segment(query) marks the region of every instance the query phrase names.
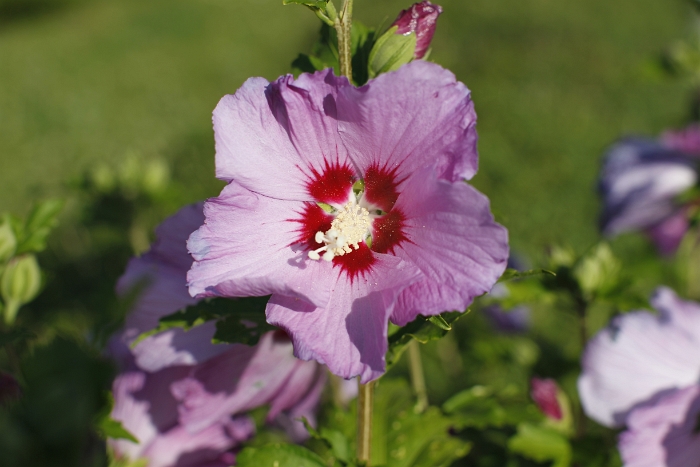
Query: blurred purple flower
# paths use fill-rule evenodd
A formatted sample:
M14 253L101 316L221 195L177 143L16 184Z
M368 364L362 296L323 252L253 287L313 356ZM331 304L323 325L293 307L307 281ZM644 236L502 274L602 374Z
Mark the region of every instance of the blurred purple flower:
M650 301L659 312L659 316L643 311L633 312L617 317L608 328L601 331L589 342L583 356L583 371L578 382L579 393L583 407L588 416L606 426L615 427L627 426L628 430L621 435L619 445L626 467L658 466L695 467L700 456L700 439L696 428L700 403L698 382L700 378L700 304L679 299L672 290L661 286Z
M625 467L696 467L700 458L700 434L697 429L700 416L700 385L695 384L686 388L672 391L652 405L639 407L630 413L627 421L628 429L619 436L619 448Z
M538 407L546 416L555 420L561 420L563 416L563 412L557 397L558 393L558 387L556 381L548 378L547 379L533 378L531 380L531 397Z
M420 59L424 57L430 46L436 28L436 24L438 17L442 12L442 6L435 5L426 0L418 3L413 4L410 8L401 11L397 18L391 26L398 26L396 33L404 35L415 32L417 41L414 56L415 59Z
M659 312L658 316L645 311L638 311L625 314L614 319L609 327L599 332L588 344L582 358L583 371L578 383L579 391L584 409L589 416L603 425L619 427L623 425L630 411L640 404L644 404L668 391L689 386L698 382L700 378L700 304L679 299L672 290L661 286L652 296L651 303Z
M186 238L203 222L202 203L184 208L161 224L157 230L157 240L147 254L131 260L118 284L120 294L139 293L127 319L124 332L111 345L112 352L120 363L122 371L114 383L115 406L111 416L138 438L139 443L123 440L109 440L116 454L134 460L140 457L149 458L149 466L210 467L232 465L236 446L254 434L254 425L243 413L257 407L269 405L268 420L282 425L293 440L300 441L309 436L298 418L304 416L315 425L315 411L325 380L325 371L319 364L294 359L292 344L283 330L264 334L256 346L211 344L215 329L212 323L197 326L188 331L176 327L141 340L132 351L128 346L141 333L157 326L159 318L197 302L187 294L186 273L193 261L186 251Z
M676 200L679 195L696 185L698 180L697 169L697 159L679 149L690 144L677 141L669 143L640 139L628 139L620 142L612 147L605 158L600 177L599 190L604 202L604 208L601 217L601 229L605 235L612 236L631 231L643 231L648 233L662 254L672 254L677 248L688 227L687 209ZM679 138L668 136L663 141Z
M272 83L260 78L249 79L235 95L225 96L214 111L217 176L229 183L218 198L210 199L205 206L206 223L190 237L188 247L196 260L187 278L192 296L272 296L267 306L267 321L286 330L294 341L295 356L325 363L333 373L348 378L359 375L364 383L384 373L388 319L401 326L421 315L432 315L448 310L464 310L476 295L489 291L505 267L508 251L506 230L492 219L487 198L462 181L475 175L477 165L475 115L468 90L451 73L434 64L416 60L357 89L328 70L293 78L287 75Z
M663 133L661 137L661 141L664 146L670 149L680 151L695 157L700 157L700 124L694 123L680 130L670 130Z
M530 325L531 311L529 307L524 305L519 305L507 310L504 309L498 302L484 307L483 311L491 325L498 331L504 333L518 333L526 331ZM495 299L504 299L508 297L510 293L506 285L502 283L496 283L488 294ZM524 261L518 255L511 253L507 264L507 268L515 269L520 271L526 268Z

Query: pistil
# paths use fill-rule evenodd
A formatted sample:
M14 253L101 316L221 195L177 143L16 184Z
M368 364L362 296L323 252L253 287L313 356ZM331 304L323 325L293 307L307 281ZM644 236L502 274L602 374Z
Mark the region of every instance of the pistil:
M353 199L340 210L331 224L331 228L327 232L318 231L315 236L315 242L324 245L315 250L309 251L308 257L313 260L318 260L322 258L326 261L332 261L335 256L342 256L360 248L359 243L365 240L368 234L371 226L371 219L369 211Z

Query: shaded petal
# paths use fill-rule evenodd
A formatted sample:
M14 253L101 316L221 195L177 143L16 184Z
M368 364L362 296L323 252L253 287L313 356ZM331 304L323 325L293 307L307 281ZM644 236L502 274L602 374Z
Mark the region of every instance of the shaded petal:
M416 265L422 272L421 280L402 291L392 316L392 322L403 325L415 319L418 314L432 315L451 310L464 311L475 297L489 291L506 268L509 253L507 230L495 222L490 211L488 199L472 187L462 182L453 183L437 178L432 168L427 168L417 172L407 181L395 207L405 214L404 235L410 240L402 243L395 251L398 256Z
M201 467L205 465L209 467L229 467L235 460L235 456L228 451L254 435L255 431L254 421L247 417L239 417L235 419L212 425L196 433L190 433L184 426L178 426L153 440L143 454L149 459L148 467Z
M213 119L216 143L216 177L226 181L234 180L250 190L274 198L290 200L312 200L306 186L313 169L321 173L327 162L347 163L347 153L338 138L337 131L335 96L338 88L349 86L346 78L334 76L331 68L314 74L302 74L296 81L291 75L283 76L272 84L261 78L251 78L233 95L224 96L214 110Z
M641 404L656 400L668 391L696 383L700 375L700 354L697 350L700 343L689 330L677 324L665 313L660 316L655 316L647 312L633 312L616 318L609 327L601 331L588 343L582 359L583 371L577 385L583 406L588 416L606 426L620 426L624 424L629 411ZM668 298L667 293L662 290L661 299Z
M126 318L123 338L125 342L130 342L143 333L157 327L160 318L194 304L198 301L189 295L186 284L187 269L175 269L143 257L130 259L125 273L118 282L117 290L120 295L125 296L133 291L138 293L136 300Z
M121 422L125 429L135 436L139 442L138 444L125 440L111 440L110 443L118 454L134 460L144 455L144 450L159 436L177 425L177 403L170 394L170 386L174 381L187 375L189 368L185 367L171 367L156 373L149 374L142 371L132 370L119 374L113 384L114 406L110 416L114 419Z
M690 226L689 217L685 209L680 209L674 214L648 229L647 233L654 243L659 251L663 255L671 255L675 253L688 230Z
M305 365L313 365L316 369L314 375L313 382L309 389L309 380L300 380L295 372L290 382L288 387L294 385L294 388L290 391L285 389L280 396L283 397L288 391L296 394L295 401L289 398L285 398L285 405L291 404L291 406L286 408L284 412L280 413L274 417L274 422L282 427L293 442L300 443L308 439L309 434L303 423L300 419L305 418L313 428L317 427L316 414L318 410L319 402L327 380L327 370L323 366L310 362L306 362ZM275 410L275 404L273 403L267 418L271 419L271 415ZM299 399L298 395L304 390L308 391ZM277 408L281 406L276 399Z
M193 365L207 360L228 350L231 345L211 343L212 338L216 331L216 324L213 320L187 330L176 328L168 330L144 339L135 346L132 351L137 365L146 371L154 372L166 367L176 365Z
M189 238L188 247L195 261L188 275L190 293L196 297L215 296L239 297L248 296L262 296L277 293L300 298L315 304L324 305L328 302L333 278L328 263L308 260L305 245L297 244L299 224L291 219L303 211L305 203L277 200L254 193L232 181L217 198L210 199L205 205L206 223Z
M292 374L303 363L293 357L291 341L275 332L271 332L264 335L256 346L234 345L229 351L198 366L189 377L179 381L171 387L173 394L179 402L180 422L187 426L189 430L196 431L216 422L228 414L242 412L270 403L285 386Z
M700 344L700 306L697 302L684 300L680 299L676 293L671 289L667 287L658 287L650 299L651 305L660 312L662 319L670 321L676 326L686 332Z
M675 213L678 208L674 201L675 197L695 184L697 180L694 161L681 153L671 150L653 141L637 139L629 139L616 144L607 155L602 169L599 190L605 204L601 219L601 227L605 235L616 235L623 232L649 228Z
M160 224L156 231L156 240L148 252L141 256L130 260L124 273L117 283L117 293L123 297L131 293L139 293L126 319L123 340L129 343L139 335L158 326L160 318L197 302L189 295L186 285L186 274L193 261L187 250L186 243L189 235L204 223L203 202L186 206Z
M361 173L365 173L369 167L374 165L391 170L396 168L398 179L402 179L426 165L437 165L440 177L453 181L464 178L469 179L476 173L478 161L477 151L476 116L468 89L449 71L435 64L423 61L414 61L393 72L382 74L361 88L343 87L338 91L338 129Z
M700 436L697 432L696 428L700 414L700 386L694 385L683 389L672 392L652 405L638 408L631 412L628 418L628 430L621 434L619 440L620 453L626 467L688 467L697 465L700 458Z
M334 374L347 378L359 375L364 383L381 376L385 370L385 355L387 348L387 323L393 309L395 299L401 289L416 279L420 273L415 267L393 256L377 254L373 267L351 281L346 275L336 276L336 282L332 287L331 298L327 308L315 307L307 302L280 295L272 295L266 310L268 322L286 330L293 340L295 356L304 360L314 360L327 365Z

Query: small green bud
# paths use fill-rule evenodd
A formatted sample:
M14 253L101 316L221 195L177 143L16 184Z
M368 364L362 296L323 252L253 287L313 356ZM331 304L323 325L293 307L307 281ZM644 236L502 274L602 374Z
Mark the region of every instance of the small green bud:
M6 305L4 310L5 322L9 324L14 322L19 307L33 300L39 291L41 283L41 272L35 256L31 255L23 255L12 259L4 270L0 279L0 293Z
M17 243L17 239L11 226L9 220L5 219L0 226L0 263L3 263L11 258L16 251Z
M377 40L372 49L369 56L369 74L371 79L382 73L392 71L413 60L417 42L416 34L412 32L408 34L397 34L398 26L393 26L388 30Z

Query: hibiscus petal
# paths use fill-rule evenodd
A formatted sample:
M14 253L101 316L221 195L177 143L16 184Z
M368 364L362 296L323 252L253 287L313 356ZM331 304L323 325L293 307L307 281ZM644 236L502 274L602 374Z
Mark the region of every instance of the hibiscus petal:
M287 337L280 338L274 331L264 335L256 346L235 345L227 352L197 366L190 376L179 381L172 386L172 393L180 403L180 422L192 431L197 431L219 420L223 414L237 413L270 403L284 387L292 374L302 362L293 357L291 343Z
M238 417L238 418L215 424L195 433L191 433L184 427L178 426L153 440L144 453L144 456L150 459L147 467L227 467L235 463L235 454L226 452L251 437L255 431L254 421L247 417Z
M680 209L674 214L648 229L647 233L654 243L659 251L663 255L671 255L676 252L682 241L690 226L689 217L685 209Z
M330 296L330 288L333 280L328 263L309 260L304 246L297 243L299 224L291 220L303 210L303 202L277 200L254 193L232 181L217 198L210 199L205 205L206 223L189 238L188 247L196 260L187 276L191 294L198 297L213 296L241 297L246 296L262 296L277 293L300 298L314 304L325 306Z
M111 415L113 419L121 422L125 429L135 436L139 442L138 444L127 440L114 440L110 442L118 454L124 455L133 460L143 456L144 451L158 436L177 425L177 418L176 401L170 396L169 391L170 386L174 381L187 375L189 368L185 367L171 367L156 373L151 374L133 369L120 374L113 383L113 391L115 403Z
M213 118L216 143L216 177L226 181L235 180L243 186L255 192L278 199L312 201L306 186L314 170L320 173L328 162L338 162L342 164L348 161L346 150L338 138L337 131L335 96L339 87L350 86L345 78L333 76L332 70L328 69L314 74L303 74L295 81L291 75L283 76L272 84L261 78L251 78L234 94L223 97L214 111Z
M698 341L693 334L665 316L655 316L647 312L633 312L616 318L609 327L601 331L588 343L582 360L583 371L577 385L583 406L588 416L606 426L623 426L628 414L634 407L657 399L670 390L690 385L698 381L700 374L700 355L697 351Z
M619 445L620 453L626 467L683 467L697 465L700 454L700 436L696 429L700 412L700 386L694 385L672 392L652 405L638 408L631 412L628 419L628 430L620 434Z
M397 177L401 179L427 164L437 164L441 177L453 181L460 179L470 179L476 173L478 161L477 149L476 116L468 89L449 71L435 64L419 60L403 66L398 71L382 74L362 88L342 87L338 94L338 130L362 174L371 166L390 169L398 168Z
M160 224L156 231L156 240L148 252L141 256L130 260L124 273L120 278L116 287L118 295L125 296L134 292L139 294L126 320L123 341L129 343L139 335L158 326L159 318L196 303L187 291L186 274L193 261L187 250L186 243L190 234L204 223L203 203L197 203L183 208Z
M132 350L137 365L146 371L154 372L166 367L176 365L193 365L207 360L228 350L231 346L224 344L213 344L211 340L216 330L215 322L211 321L195 327L187 331L181 328L171 329L149 337L138 343Z
M369 270L351 280L346 275L336 276L336 282L333 286L328 307L322 308L294 298L280 295L272 295L266 310L268 322L287 330L294 343L294 354L305 361L313 359L328 366L331 372L344 378L360 376L363 384L378 377L385 371L385 355L387 348L387 335L388 319L393 309L395 299L401 289L418 277L419 271L413 266L393 256L376 254L376 261Z
M396 208L405 215L404 234L408 239L396 249L396 255L416 265L423 273L419 281L407 288L401 293L392 315L392 322L403 325L415 319L418 314L432 315L451 310L464 311L475 297L489 291L505 269L509 253L506 229L495 222L490 212L488 199L472 187L462 182L453 183L437 178L433 169L427 168L416 172L408 179L396 204Z
M650 300L651 305L658 310L663 318L671 321L674 325L688 333L696 341L700 342L700 306L697 302L682 300L678 296L673 290L667 287L659 287L655 291Z

